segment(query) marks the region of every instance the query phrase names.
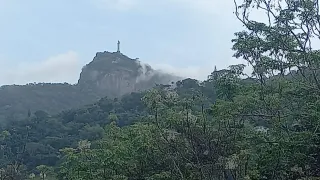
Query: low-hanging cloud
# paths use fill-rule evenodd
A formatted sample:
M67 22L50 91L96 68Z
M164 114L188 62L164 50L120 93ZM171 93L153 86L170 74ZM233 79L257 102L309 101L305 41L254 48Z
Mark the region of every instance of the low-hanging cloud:
M15 84L24 84L36 82L37 83L41 82L54 83L61 83L66 82L71 84L75 84L79 77L81 70L82 64L78 55L74 51L70 51L65 53L54 56L39 62L27 63L21 63L14 66L7 64L4 60L0 60L0 85ZM214 65L205 64L201 66L194 66L178 67L167 64L152 63L148 64L140 61L136 61L140 68L140 75L137 77L136 82L147 81L151 79L155 75L161 76L162 75L169 74L183 78L191 78L199 80L206 80L208 76L214 69ZM151 68L157 71L151 71L151 72L146 69ZM216 67L219 69L227 67Z
M154 64L153 67L158 70L165 73L169 73L180 77L187 78L191 78L199 80L206 80L208 75L213 71L214 67L215 66L194 66L180 67L176 67L169 64Z
M152 71L148 71L148 68L150 68L150 65L147 64L140 61L141 60L137 60L134 62L136 62L139 68L138 71L139 69L139 74L137 78L136 79L136 83L138 83L142 81L147 81L151 79L154 75L154 72Z
M39 62L25 62L14 65L10 65L6 60L0 58L0 85L13 84L24 84L36 82L52 82L50 83L61 82L76 83L78 79L81 69L82 65L79 60L77 53L70 51L65 53L56 55Z
M168 74L178 77L185 78L191 78L199 80L206 80L208 75L213 71L214 67L215 66L197 66L179 67L175 67L169 64L157 64L153 63L151 66L148 64L137 60L136 62L140 68L139 69L140 75L136 78L136 82L147 81L151 79L154 75L156 75L160 76ZM146 69L150 68L150 67L156 71L151 71L151 72Z

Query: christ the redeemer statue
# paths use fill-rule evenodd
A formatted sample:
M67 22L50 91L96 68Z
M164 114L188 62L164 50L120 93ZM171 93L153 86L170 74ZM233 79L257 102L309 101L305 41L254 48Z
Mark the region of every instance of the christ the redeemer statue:
M117 52L120 53L120 41L118 39L117 48Z

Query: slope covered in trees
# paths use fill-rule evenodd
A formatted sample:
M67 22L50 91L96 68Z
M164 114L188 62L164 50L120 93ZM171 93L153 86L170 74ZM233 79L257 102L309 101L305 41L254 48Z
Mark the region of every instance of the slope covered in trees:
M13 120L5 124L2 128L3 132L2 137L2 142L3 148L1 149L2 155L0 163L3 167L14 162L24 166L26 172L37 172L37 165L56 166L60 163L62 155L60 150L66 147L76 148L79 141L85 139L91 141L100 140L104 135L104 127L112 122L116 122L117 126L122 127L133 124L147 118L150 114L142 100L146 92L134 93L126 95L119 99L112 99L104 98L93 104L85 106L84 108L78 109L68 110L56 115L52 116L43 111L38 111L23 120ZM195 93L199 94L205 88L201 86L197 80L189 79L177 82L176 91L183 97L187 97L191 96ZM162 89L167 88L174 89L172 85L159 85L155 89ZM206 104L210 104L208 99ZM213 97L214 93L209 95Z
M157 71L135 59L132 59L118 52L98 52L91 62L84 66L77 84L73 85L65 83L30 83L26 85L8 85L0 87L0 122L11 121L14 119L22 119L27 115L29 110L32 113L39 110L45 111L51 114L58 113L63 110L66 110L74 108L79 108L87 104L93 103L106 96L110 98L120 97L123 95L141 91L152 88L156 84L167 84L181 79L182 78Z
M161 85L145 92L134 93L119 99L103 99L96 103L80 109L66 111L51 117L42 111L38 112L26 120L13 123L3 127L1 137L1 164L4 168L1 172L1 179L51 178L60 179L104 179L193 180L223 179L234 180L250 179L254 180L267 179L283 180L288 179L320 179L320 154L319 143L320 109L319 52L311 47L314 36L319 39L320 35L318 2L314 0L290 1L282 1L250 0L236 5L236 15L246 27L244 31L236 33L233 48L236 57L245 59L252 67L253 72L251 77L244 80L244 65L233 65L226 69L212 72L208 79L201 83L191 79L180 81L173 85ZM253 8L266 12L270 19L267 23L253 21L249 13Z

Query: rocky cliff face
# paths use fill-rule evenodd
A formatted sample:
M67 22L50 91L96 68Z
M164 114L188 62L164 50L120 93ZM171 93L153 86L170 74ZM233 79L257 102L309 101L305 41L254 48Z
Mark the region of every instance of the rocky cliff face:
M118 52L98 52L91 63L86 65L82 70L79 81L77 86L84 91L94 92L102 96L114 97L118 97L128 93L144 90L148 89L152 87L156 84L167 84L181 79L172 75L162 73L152 69L149 65L142 64L139 60L130 58Z

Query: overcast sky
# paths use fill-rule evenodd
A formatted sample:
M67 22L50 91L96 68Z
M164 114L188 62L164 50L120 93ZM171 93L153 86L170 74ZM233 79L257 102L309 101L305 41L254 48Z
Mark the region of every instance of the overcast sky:
M212 72L215 64L218 68L224 68L231 64L243 63L232 58L231 41L234 32L242 30L242 26L233 15L233 0L105 0L56 0L52 1L36 0L0 0L0 85L9 84L24 84L30 82L64 82L75 83L78 79L82 66L91 61L97 51L116 51L117 40L121 40L121 52L132 58L137 58L155 68L173 72L179 75L202 79Z

